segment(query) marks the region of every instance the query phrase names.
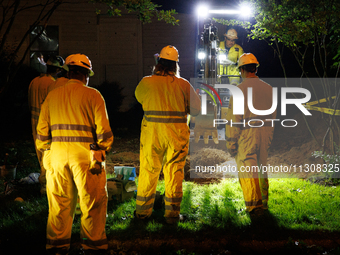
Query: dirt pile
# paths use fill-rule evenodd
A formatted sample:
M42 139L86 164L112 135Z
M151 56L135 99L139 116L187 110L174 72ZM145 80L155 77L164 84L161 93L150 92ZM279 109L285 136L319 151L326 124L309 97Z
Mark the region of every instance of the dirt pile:
M185 181L193 181L197 183L207 183L218 182L220 178L224 178L223 172L217 170L220 166L227 164L225 163L231 161L235 162L228 152L219 149L213 148L203 148L195 151L192 155L188 156L186 165L185 170Z
M313 116L306 116L307 124L302 115L303 114L298 114L293 117L299 124L295 127L288 127L276 126L273 139L269 154L268 163L272 165L296 165L298 166L303 165L322 164L323 160L319 158L316 158L311 154L315 151L322 150L322 142L327 130L326 119L325 121L326 116L324 116L319 112L313 112ZM326 150L329 144L326 143ZM312 132L315 138L314 139L311 133Z
M225 151L217 149L211 148L202 148L189 157L191 158L190 159L191 165L196 166L213 166L218 165L226 161L227 161L231 158L230 154Z

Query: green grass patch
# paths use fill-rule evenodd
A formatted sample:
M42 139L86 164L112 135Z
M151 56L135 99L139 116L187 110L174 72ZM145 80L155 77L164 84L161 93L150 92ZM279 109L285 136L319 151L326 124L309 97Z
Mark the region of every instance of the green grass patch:
M242 191L238 179L226 179L217 184L201 185L190 182L183 182L183 198L181 206L181 213L187 216L186 221L179 223L177 227L167 225L164 220L164 208L156 208L150 221L141 224L133 216L136 203L135 198L119 203L115 200L109 201L108 206L106 228L108 239L122 238L123 240L137 236L142 238L165 237L169 236L178 237L198 237L207 235L218 238L224 235L241 236L252 226L251 221L245 209ZM292 235L299 233L340 232L340 188L336 186L323 186L299 179L282 178L284 179L269 179L269 211L272 217L272 221L275 225L270 233L260 238L274 238L282 232L286 233L285 240ZM12 245L18 240L23 240L27 243L35 243L40 242L40 249L44 249L46 226L48 211L47 199L39 195L39 185L33 187L34 193L24 195L24 202L17 202L12 198L1 197L7 202L0 205L0 245ZM79 240L80 216L76 215L74 221L72 235L73 240ZM163 194L165 189L164 181L158 181L157 190Z
M340 188L335 186L327 187L318 185L299 179L287 179L270 179L269 200L269 211L275 217L278 227L283 227L287 229L311 231L313 230L334 231L340 231L340 217L338 212L340 208ZM192 232L203 230L207 227L220 230L241 229L249 226L251 222L249 217L245 210L242 190L237 179L226 179L217 184L201 185L190 182L183 182L183 199L181 205L181 213L187 216L187 221L179 224L179 228ZM132 215L135 208L135 199L119 204L111 205L108 220L111 232L120 231L129 225L132 220ZM165 210L160 209L153 212L153 217L157 221L161 221ZM165 187L164 181L159 181L157 190L164 194ZM154 231L162 228L156 224L155 226L146 229L146 231Z

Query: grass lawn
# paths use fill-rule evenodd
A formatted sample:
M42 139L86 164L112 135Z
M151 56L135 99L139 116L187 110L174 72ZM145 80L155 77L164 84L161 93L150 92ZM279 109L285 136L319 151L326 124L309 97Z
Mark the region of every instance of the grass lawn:
M241 188L238 179L221 179L219 183L205 184L204 185L188 181L183 182L183 199L180 212L186 216L186 221L180 223L176 226L167 225L163 219L164 207L161 199L156 203L151 221L146 222L133 219L133 212L135 208L135 198L121 203L114 200L108 202L106 230L109 243L109 249L108 254L340 254L340 186L324 186L300 179L294 178L269 179L269 211L263 221L252 222L246 212ZM16 185L12 193L5 195L5 189L4 180L0 180L0 255L20 253L27 254L44 254L46 233L46 224L48 212L47 199L39 193L39 184ZM23 178L38 168L34 149L30 143L20 143L22 152L18 152L20 162L24 162L24 166L17 174L18 179ZM79 230L80 222L80 217L76 214L74 222L70 255L77 254L77 250L80 246ZM159 181L157 189L160 193L164 194L164 181ZM14 201L19 196L23 198L24 202ZM22 154L26 155L20 159Z
M186 221L175 227L166 225L163 219L164 208L160 206L155 209L151 220L145 223L133 220L133 212L135 208L135 198L121 203L110 201L108 207L108 213L106 229L111 249L124 251L124 246L118 245L124 243L127 250L148 254L143 252L158 248L165 244L167 254L205 254L196 249L197 242L204 246L201 251L207 252L207 248L213 255L223 250L244 252L255 247L247 248L243 241L249 245L250 240L258 246L265 245L271 250L277 247L299 251L315 251L337 254L336 245L323 247L323 243L330 240L337 241L340 233L340 188L333 186L327 187L314 184L298 179L270 179L270 189L269 212L265 221L253 225L244 209L244 203L241 189L237 179L226 179L218 183L207 185L201 185L190 182L184 182L183 188L184 193L181 208L181 213L187 216ZM47 215L47 199L39 195L39 185L31 185L29 194L24 195L24 202L18 202L11 199L1 205L0 218L0 245L2 252L6 249L18 252L26 250L43 252L45 239L45 231ZM77 215L74 222L72 242L74 247L79 241L79 233L80 219ZM157 190L164 193L164 182L159 180ZM17 244L20 239L20 245Z

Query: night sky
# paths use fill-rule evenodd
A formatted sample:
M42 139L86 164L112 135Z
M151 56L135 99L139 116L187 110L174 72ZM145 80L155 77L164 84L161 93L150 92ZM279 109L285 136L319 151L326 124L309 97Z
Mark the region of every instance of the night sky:
M237 6L239 1L233 0L226 1L224 0L211 0L207 1L191 0L170 0L172 1L166 0L152 0L152 2L163 6L159 9L174 9L179 13L194 14L196 11L197 6L202 3L207 4L210 6L222 7L226 6L230 7Z
M239 39L237 42L244 50L244 52L250 52L255 55L260 63L257 75L261 77L283 77L283 72L278 57L270 46L265 41L251 40L247 38L245 30L239 27L238 30ZM219 0L204 1L194 0L153 0L153 2L163 6L158 9L175 9L179 13L192 14L196 15L197 6L203 3L207 4L212 7L219 8L228 8L237 9L240 1L232 0L227 1ZM301 73L292 54L287 49L284 54L284 62L286 66L287 77L299 77ZM215 18L233 19L238 17L236 16L219 16ZM251 19L250 22L254 22L254 19Z

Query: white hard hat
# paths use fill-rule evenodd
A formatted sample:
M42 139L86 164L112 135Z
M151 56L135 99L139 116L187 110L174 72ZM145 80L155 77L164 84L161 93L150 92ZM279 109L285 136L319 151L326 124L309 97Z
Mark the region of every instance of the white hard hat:
M92 71L92 66L91 62L87 56L83 54L73 54L66 58L65 64L66 66L70 66L74 65L82 67L88 69L90 72L89 76L93 76L94 74L93 69ZM65 70L67 70L68 68Z
M238 62L238 68L245 65L252 64L256 64L256 67L260 66L259 65L259 63L256 57L251 53L245 53L241 55Z
M225 36L229 39L233 40L238 39L237 33L235 29L230 29L223 35Z
M159 58L165 59L178 62L179 61L179 57L178 50L173 46L169 45L165 47L160 51Z

